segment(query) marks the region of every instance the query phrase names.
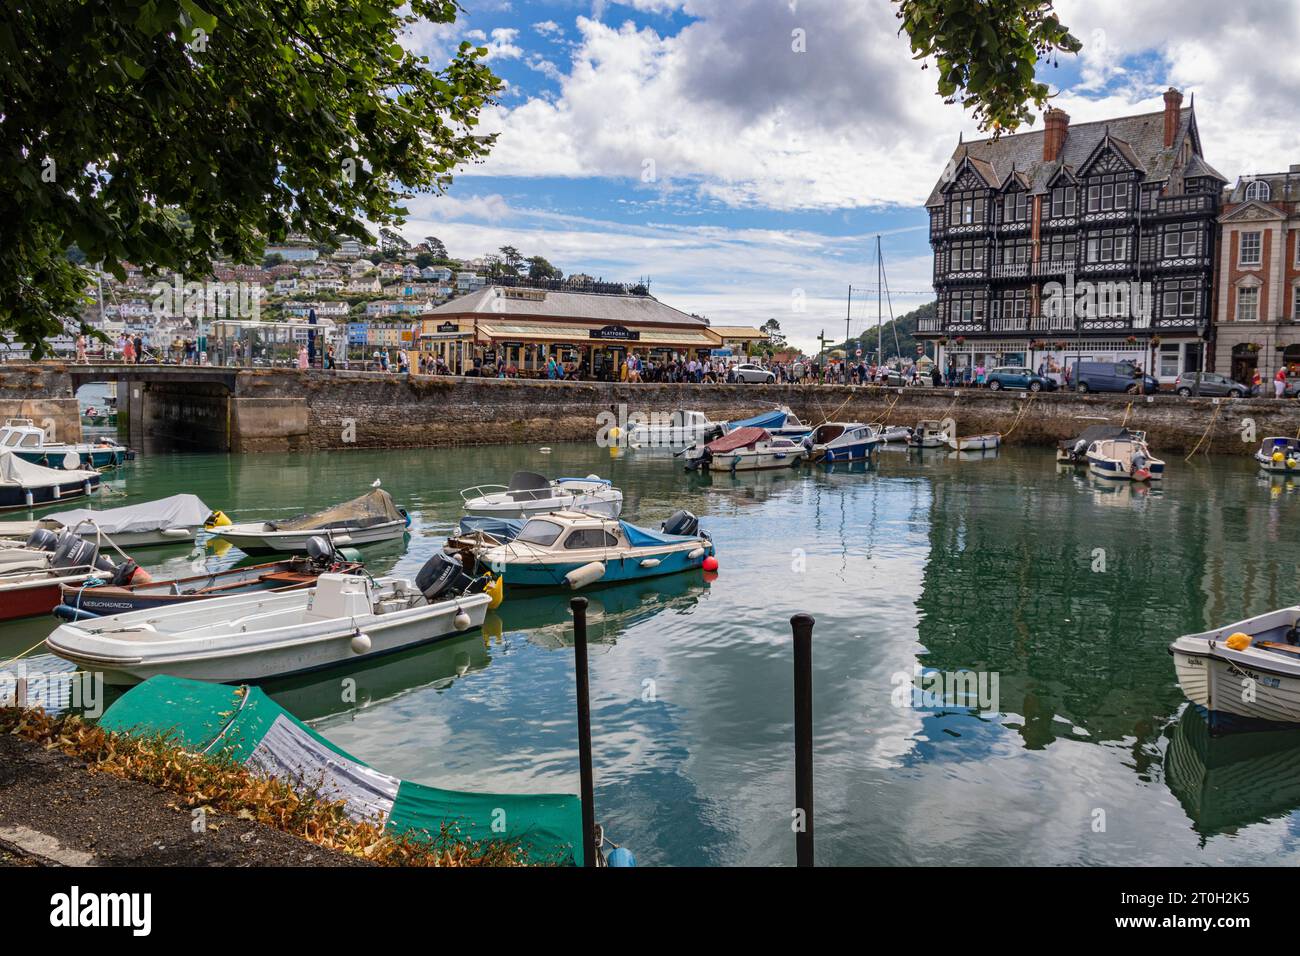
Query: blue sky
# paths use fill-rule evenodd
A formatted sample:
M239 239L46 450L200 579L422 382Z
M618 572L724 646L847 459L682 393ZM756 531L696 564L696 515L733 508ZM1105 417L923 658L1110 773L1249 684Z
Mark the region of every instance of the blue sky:
M509 86L482 125L500 136L488 161L460 172L447 196L415 198L407 236L438 235L456 257L477 257L506 244L546 257L563 270L628 281L647 277L656 297L719 324L757 325L774 317L799 345L812 346L819 331L843 335L848 285L861 288L849 322L854 335L876 323L874 239L880 234L895 314L926 300L931 270L923 201L961 134L980 135L959 106L943 104L933 91L934 72L912 61L888 0L633 0L621 3L464 1L465 13L454 26L419 26L406 41L438 63L463 38L489 48L489 63ZM1075 121L1157 110L1169 84L1194 94L1207 157L1226 176L1283 169L1300 160L1295 108L1300 82L1300 6L1280 0L1245 0L1229 8L1206 0L1143 0L1139 17L1131 0L1061 0L1056 9L1085 45L1083 54L1039 70Z

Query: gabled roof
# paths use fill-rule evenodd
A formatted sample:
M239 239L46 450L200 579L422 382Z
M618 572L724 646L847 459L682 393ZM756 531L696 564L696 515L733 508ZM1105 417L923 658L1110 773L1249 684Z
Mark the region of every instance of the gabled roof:
M613 325L656 324L705 328L709 325L704 319L684 313L649 296L604 294L528 289L513 290L489 285L432 309L427 314L433 316L479 314L501 321L511 317L574 319Z
M952 154L952 169L967 158L987 182L1002 184L1014 170L1022 173L1030 180L1032 193L1046 192L1048 180L1066 166L1075 174L1109 134L1111 143L1135 168L1144 172L1146 181L1164 181L1168 178L1184 139L1191 137L1194 153L1199 155L1199 143L1192 106L1179 109L1179 122L1171 149L1164 148L1164 111L1100 121L1069 124L1060 156L1053 162L1044 162L1042 156L1044 129L959 144ZM942 204L941 192L945 183L941 178L926 201L927 207Z

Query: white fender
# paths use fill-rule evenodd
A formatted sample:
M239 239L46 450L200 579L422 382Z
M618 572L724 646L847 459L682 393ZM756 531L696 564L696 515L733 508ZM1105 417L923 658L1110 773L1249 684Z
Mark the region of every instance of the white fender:
M640 562L640 566L648 569L657 567L661 562L661 560L657 558L646 558Z
M576 568L568 573L564 578L570 587L575 590L599 580L603 577L606 569L603 562L596 561Z

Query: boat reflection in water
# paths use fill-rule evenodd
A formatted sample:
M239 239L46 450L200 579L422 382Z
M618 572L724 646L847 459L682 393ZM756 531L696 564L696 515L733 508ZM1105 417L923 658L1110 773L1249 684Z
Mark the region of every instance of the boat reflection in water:
M999 455L1000 447L991 447L993 448L952 450L946 455L948 461L970 462L996 459Z
M355 716L358 711L423 688L448 689L460 677L487 667L492 660L483 634L472 633L359 662L352 668L343 667L261 682L262 689L280 705L301 720L310 721L337 715Z
M1288 815L1300 806L1300 729L1211 737L1204 714L1196 707L1188 705L1174 727L1164 762L1166 782L1202 838L1236 831L1247 826Z
M685 613L691 611L708 592L708 581L713 575L696 571L677 574L585 591L582 596L587 598L587 635L590 644L612 646L619 636L635 625L663 613ZM573 647L573 638L570 602L575 595L569 590L548 589L544 594L516 590L507 594L500 608L489 612L483 626L484 636L491 640L517 631L533 644L550 649Z

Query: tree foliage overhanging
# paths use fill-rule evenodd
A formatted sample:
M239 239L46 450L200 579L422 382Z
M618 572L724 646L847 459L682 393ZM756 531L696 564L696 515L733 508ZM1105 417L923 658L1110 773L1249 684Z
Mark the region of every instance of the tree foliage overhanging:
M895 0L902 31L908 35L916 59L935 59L938 94L971 110L982 130L997 133L1034 122L1032 107L1042 109L1051 95L1048 86L1036 80L1035 67L1039 60L1067 52L1078 52L1082 45L1059 20L1049 0Z
M40 356L43 339L63 331L62 318L79 313L90 276L64 254L71 245L121 279L123 261L205 279L216 256L258 262L265 244L298 232L321 242L343 235L369 241L365 223L400 223L406 194L444 190L458 165L483 159L493 138L475 134L478 115L502 87L483 60L487 49L462 43L448 64L437 66L403 47L398 38L413 21L451 24L459 11L455 0L409 0L409 14L397 0L15 0L0 11L0 144L6 163L0 177L0 330L12 330Z

